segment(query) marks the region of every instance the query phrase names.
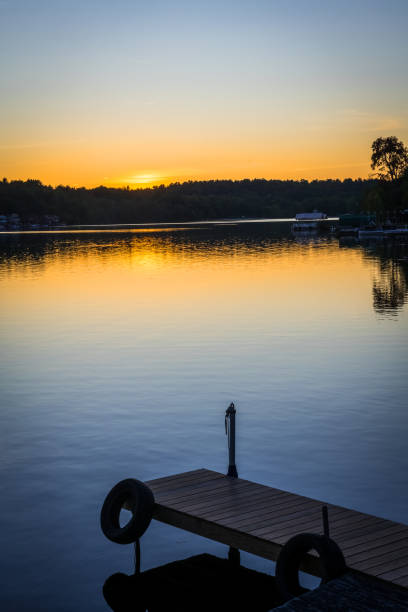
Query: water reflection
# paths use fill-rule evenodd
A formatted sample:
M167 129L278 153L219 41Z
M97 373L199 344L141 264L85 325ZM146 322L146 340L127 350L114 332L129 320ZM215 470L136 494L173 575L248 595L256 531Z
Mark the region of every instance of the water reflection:
M360 251L366 261L375 262L375 268L373 272L372 281L373 308L376 313L383 316L396 316L406 303L408 295L408 244L402 239L382 241L377 240L360 242L356 237L344 237L339 240L340 248Z
M266 612L283 603L274 577L268 574L260 573L231 562L227 559L205 554L200 554L186 559L180 560L139 573L129 575L118 572L108 577L104 583L103 594L109 609L115 612L143 611L162 612L242 612ZM203 589L204 581L207 586Z
M366 257L373 258L376 262L376 269L373 276L373 286L372 290L373 298L373 307L376 313L383 316L396 316L406 303L408 294L408 260L407 256L408 250L404 239L399 239L380 241L376 240L372 241L367 241L363 243L363 249Z
M58 262L61 271L75 265L86 267L105 264L111 266L114 261L123 265L135 263L139 266L175 264L180 265L188 261L192 264L202 261L226 261L234 257L237 264L281 258L292 261L292 265L299 264L299 259L318 252L320 260L334 255L339 250L347 250L372 265L372 291L374 311L382 316L396 316L406 302L408 291L408 271L407 244L400 240L367 242L362 244L354 237L337 239L332 236L312 235L302 236L290 234L290 223L272 224L251 224L155 228L87 230L68 232L0 234L0 276L17 274L40 275ZM313 278L313 270L308 270L309 279ZM315 257L314 266L318 263Z
M2 446L1 481L8 499L0 508L5 554L0 560L0 571L5 585L0 594L0 608L7 610L42 609L42 602L59 611L104 609L98 584L115 571L129 571L129 552L106 541L99 529L98 514L107 490L124 477L134 477L143 480L202 467L223 471L227 462L224 426L225 408L234 400L239 411L237 464L242 477L399 521L406 520L408 501L406 435L408 429L406 359L407 306L404 244L339 246L338 240L331 235L297 243L290 234L290 223L185 229L60 234L0 235L1 427ZM155 522L143 538L143 570L202 552L224 556L225 547ZM388 299L381 298L381 310L373 310L373 283ZM68 602L63 597L67 584L73 585Z
M389 261L381 264L381 275L373 281L373 304L375 311L381 314L385 314L389 312L396 314L405 305L407 298L408 290L407 277L408 279L407 269L397 264L393 261Z

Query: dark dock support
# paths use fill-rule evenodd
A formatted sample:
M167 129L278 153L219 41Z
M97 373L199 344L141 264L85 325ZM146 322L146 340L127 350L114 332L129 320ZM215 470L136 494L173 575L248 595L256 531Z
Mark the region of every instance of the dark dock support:
M135 575L139 575L141 570L141 563L140 559L141 555L140 546L140 540L141 539L137 538L134 544L134 573Z
M324 536L328 538L330 537L329 524L328 513L328 509L326 505L325 504L322 508L323 528Z

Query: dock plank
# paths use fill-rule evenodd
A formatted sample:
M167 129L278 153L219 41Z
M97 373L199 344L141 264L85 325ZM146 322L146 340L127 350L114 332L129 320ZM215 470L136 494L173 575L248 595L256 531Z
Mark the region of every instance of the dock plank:
M378 559L378 557L391 552L395 555L401 550L405 550L408 546L408 539L399 539L394 541L380 545L379 547L376 542L371 548L367 545L364 551L348 555L349 560L356 561L368 561L372 559Z
M297 500L292 497L294 496L286 496L283 494L273 499L261 501L252 501L240 506L233 506L229 508L221 507L206 515L213 520L218 520L224 517L235 517L248 519L253 518L258 514L262 516L265 511L269 509L274 510L274 512L284 511L285 509L305 507L310 504L310 500L299 499Z
M408 589L408 526L342 507L238 478L234 479L219 473L202 468L197 470L147 481L155 496L154 518L163 522L268 559L275 561L282 547L290 537L302 532L322 533L321 509L323 504L328 506L331 535L342 549L349 568ZM320 566L316 553L312 552L305 558L304 569L314 575L320 576Z

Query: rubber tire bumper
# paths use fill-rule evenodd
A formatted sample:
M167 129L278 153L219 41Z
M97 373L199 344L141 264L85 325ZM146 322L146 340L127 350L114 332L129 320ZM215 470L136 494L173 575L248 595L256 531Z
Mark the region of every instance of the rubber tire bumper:
M341 550L335 542L327 536L307 533L302 533L291 538L282 548L279 555L276 566L276 578L282 595L286 601L300 595L306 591L299 585L299 571L302 560L306 554L312 550L316 550L319 555L321 564L322 576L321 584L325 583L345 573L346 569L346 564Z
M153 493L149 487L142 482L135 479L125 479L116 484L108 494L104 502L101 512L101 528L105 536L110 540L116 543L123 544L128 544L134 542L144 534L150 524L153 514L155 502ZM120 527L119 518L121 510L126 502L132 513L132 518L124 527Z

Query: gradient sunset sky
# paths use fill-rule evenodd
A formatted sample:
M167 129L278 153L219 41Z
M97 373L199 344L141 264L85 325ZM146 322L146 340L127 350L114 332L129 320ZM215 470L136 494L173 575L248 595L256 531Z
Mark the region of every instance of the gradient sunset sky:
M370 172L370 145L376 137L394 135L408 144L408 0L220 0L216 1L61 0L0 0L1 125L0 174L10 179L38 178L46 184L97 185L140 187L175 181L226 178L366 178Z

